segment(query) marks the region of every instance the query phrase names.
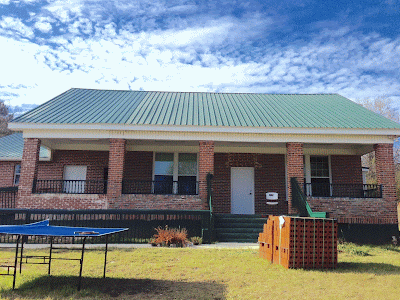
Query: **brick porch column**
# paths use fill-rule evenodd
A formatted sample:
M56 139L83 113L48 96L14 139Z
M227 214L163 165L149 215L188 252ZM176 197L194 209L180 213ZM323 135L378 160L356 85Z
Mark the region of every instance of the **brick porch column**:
M40 147L41 142L40 139L34 138L26 138L24 141L24 145L22 158L21 165L21 173L18 192L18 198L21 197L28 196L32 195L33 181L37 178L38 166ZM16 207L18 207L18 199L17 201Z
M207 182L206 177L208 173L214 174L214 141L200 141L199 144L199 195L202 200L203 206L204 209L208 209L207 188Z
M383 207L378 208L383 212L387 212L387 218L396 218L397 216L396 190L395 175L395 171L393 155L393 144L374 144L376 169L377 183L382 185L383 200L384 202Z
M304 185L304 163L303 158L304 154L303 149L303 143L287 143L286 146L287 153L286 157L287 161L287 175L288 197L287 195L288 201L288 214L296 214L297 210L292 206L292 192L290 180L292 177L296 178L302 190Z
M108 198L116 198L122 195L122 184L124 169L125 158L126 148L126 140L122 139L110 139L109 162L108 174L107 195Z

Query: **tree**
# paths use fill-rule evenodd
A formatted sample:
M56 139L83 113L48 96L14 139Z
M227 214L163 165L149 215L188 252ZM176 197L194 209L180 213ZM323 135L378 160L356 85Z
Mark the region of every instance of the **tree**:
M3 101L0 100L0 136L2 136L10 134L11 132L8 128L8 122L13 118L13 114L9 114L8 108Z
M374 99L367 98L362 100L358 100L359 103L366 108L387 118L399 123L400 119L399 108L396 106L394 101L390 98L383 96L381 96ZM363 156L362 159L363 166L370 168L367 174L367 183L376 184L377 182L375 164L375 153L371 152ZM394 151L394 155L396 178L397 194L399 199L400 193L400 147L395 144Z

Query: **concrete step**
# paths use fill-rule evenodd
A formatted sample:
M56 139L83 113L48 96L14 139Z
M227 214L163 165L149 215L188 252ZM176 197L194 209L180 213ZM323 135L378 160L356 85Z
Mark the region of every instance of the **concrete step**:
M222 242L245 242L256 243L258 239L259 234L263 229L263 224L267 223L267 218L263 218L262 216L258 215L240 215L224 214L215 215L215 220L214 224L216 232L216 237L217 241Z

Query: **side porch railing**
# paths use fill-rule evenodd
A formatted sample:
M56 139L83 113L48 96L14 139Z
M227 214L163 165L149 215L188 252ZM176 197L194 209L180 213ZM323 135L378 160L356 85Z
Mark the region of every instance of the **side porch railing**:
M33 188L32 192L35 194L50 193L77 194L107 194L107 181L103 180L42 180L36 179L33 184Z
M319 197L333 197L364 198L382 198L382 185L368 184L340 184L318 183L304 183L304 189L306 196Z
M123 179L122 194L165 194L188 195L198 195L198 181L147 181L135 180Z
M18 187L2 187L4 188L0 188L0 208L15 208L15 200L17 196L18 191Z

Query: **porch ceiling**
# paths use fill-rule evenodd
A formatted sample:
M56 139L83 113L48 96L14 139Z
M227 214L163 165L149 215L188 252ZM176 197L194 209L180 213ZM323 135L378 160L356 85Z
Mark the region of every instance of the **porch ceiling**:
M179 151L198 152L198 141L185 141L177 140L173 141L147 140L127 140L127 151ZM215 142L215 152L230 153L267 153L286 154L286 143L268 143L246 142ZM362 155L373 151L373 144L347 144L339 143L335 144L331 143L304 143L304 153L312 155L332 155L337 154ZM103 151L109 151L109 139L77 139L65 138L61 139L49 138L42 138L42 145L54 150L80 150Z

